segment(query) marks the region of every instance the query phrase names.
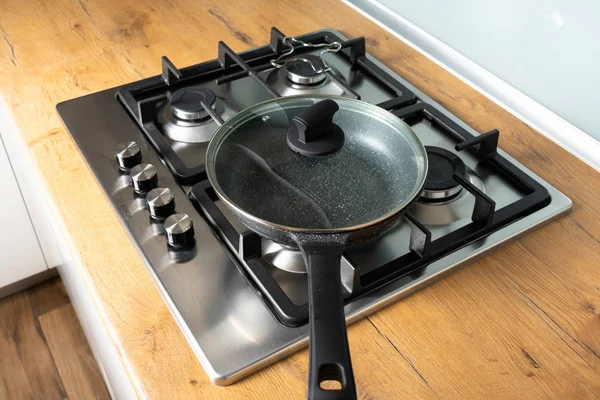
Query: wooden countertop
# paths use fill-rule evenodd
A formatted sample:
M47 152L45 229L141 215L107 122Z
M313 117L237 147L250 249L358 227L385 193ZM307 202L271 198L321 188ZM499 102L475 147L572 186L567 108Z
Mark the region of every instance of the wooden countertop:
M187 397L244 398L305 398L308 353L304 350L228 388L212 386L174 321L113 210L55 111L56 103L160 73L160 56L167 55L177 66L186 66L217 57L217 42L224 39L236 52L267 43L271 25L290 35L331 27L350 37L367 36L369 52L480 132L498 127L502 148L574 200L573 213L493 253L447 278L349 327L349 336L359 394L362 399L397 398L587 398L600 395L600 185L598 173L405 44L336 0L264 2L249 0L242 2L175 0L142 1L124 0L4 0L0 6L0 89L3 111L13 118L18 133L33 156L43 182L40 194L46 196L68 241L69 246L139 396L158 399Z

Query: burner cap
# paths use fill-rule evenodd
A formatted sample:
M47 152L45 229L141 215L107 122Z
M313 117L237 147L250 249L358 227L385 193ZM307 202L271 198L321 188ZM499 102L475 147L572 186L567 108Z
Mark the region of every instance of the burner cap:
M428 171L424 186L424 190L421 196L422 199L438 201L446 200L455 196L462 190L462 186L452 177L455 173L466 178L466 167L463 161L455 154L447 150L437 147L425 146L428 157Z
M204 118L208 116L208 114L201 105L203 101L207 106L212 107L216 100L215 94L211 89L195 86L191 87L185 87L177 90L170 96L170 103L173 114L179 118L185 120L195 120Z
M325 73L317 73L316 71L321 70L325 68L323 62L319 56L309 54L309 55L300 56L300 58L285 65L288 79L297 84L310 85L316 84L322 82L326 77ZM308 62L303 60L308 60Z

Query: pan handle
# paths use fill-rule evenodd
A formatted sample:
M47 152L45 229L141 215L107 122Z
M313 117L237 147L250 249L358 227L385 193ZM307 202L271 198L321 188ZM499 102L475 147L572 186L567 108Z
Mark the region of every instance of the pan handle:
M308 400L356 399L356 391L347 336L342 294L342 287L340 275L341 261L344 245L340 243L305 243L300 245L307 264L309 283L309 319L310 327ZM337 390L326 390L321 388L321 383L325 381L337 381L342 387Z

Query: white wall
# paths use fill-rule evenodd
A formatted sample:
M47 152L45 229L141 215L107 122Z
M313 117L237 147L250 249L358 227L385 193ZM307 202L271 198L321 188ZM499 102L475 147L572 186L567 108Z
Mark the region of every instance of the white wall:
M436 62L557 143L600 171L600 118L596 117L600 96L600 75L596 72L600 63L600 48L595 40L600 35L600 25L596 21L600 11L600 2L589 0L534 0L520 1L458 0L452 1L430 0L341 0Z
M598 20L600 13L600 2L593 0L509 0L497 1L463 0L448 1L432 0L378 0L381 3L486 69L595 138L600 140L600 119L597 114L600 101L600 27Z

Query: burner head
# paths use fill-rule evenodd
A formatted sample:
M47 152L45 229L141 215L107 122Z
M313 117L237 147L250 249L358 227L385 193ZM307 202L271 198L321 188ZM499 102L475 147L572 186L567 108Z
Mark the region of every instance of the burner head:
M170 103L173 114L179 118L185 120L196 120L206 118L208 114L201 105L201 101L209 107L213 107L216 100L216 95L211 89L195 86L190 87L185 87L177 90L170 96Z
M282 248L264 255L263 258L274 266L282 270L293 273L305 273L307 272L305 263L301 252L297 249L282 247Z
M462 186L452 177L455 173L466 178L466 167L463 161L455 154L442 148L430 146L426 146L426 150L428 157L428 171L421 199L428 201L443 201L452 198L461 192Z
M174 92L169 100L161 104L157 118L160 129L168 138L180 143L172 144L173 148L177 151L176 147L182 149L186 143L207 143L218 128L218 124L212 119L202 107L200 102L204 101L207 106L211 107L214 113L225 121L236 114L238 109L225 98L217 97L211 89L196 86L180 89Z
M309 54L309 55L300 56L300 58L285 65L286 75L288 79L297 84L306 85L313 85L322 82L326 77L326 73L317 73L317 71L324 69L325 65L319 56Z

